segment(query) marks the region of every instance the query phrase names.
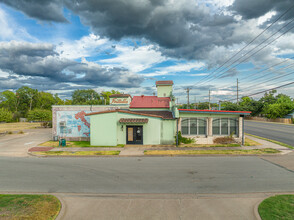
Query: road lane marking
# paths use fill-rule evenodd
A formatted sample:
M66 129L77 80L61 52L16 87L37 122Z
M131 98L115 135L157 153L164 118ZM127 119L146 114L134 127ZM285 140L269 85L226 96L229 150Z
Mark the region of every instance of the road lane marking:
M35 142L33 141L34 142L30 142L23 144L25 145L29 145Z

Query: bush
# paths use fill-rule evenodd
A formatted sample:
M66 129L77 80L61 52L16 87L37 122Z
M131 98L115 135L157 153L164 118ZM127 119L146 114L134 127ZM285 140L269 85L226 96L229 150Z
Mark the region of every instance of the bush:
M7 109L1 108L0 111L0 122L11 122L13 119L13 114L9 111Z
M219 137L214 139L213 142L215 144L229 144L236 143L235 139L231 136L227 136L225 137Z
M182 144L180 143L186 144L190 144L195 143L195 139L194 138L190 138L182 137L181 132L180 130L178 133L178 144ZM175 135L175 143L177 139L177 138Z
M30 111L28 114L28 120L31 121L51 121L52 119L52 112L50 110L46 110L37 109Z

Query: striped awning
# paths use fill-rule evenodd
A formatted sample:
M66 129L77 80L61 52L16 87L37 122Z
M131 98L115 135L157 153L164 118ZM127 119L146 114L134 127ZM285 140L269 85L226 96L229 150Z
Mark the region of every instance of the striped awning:
M140 124L144 123L148 123L148 119L146 118L141 119L143 118L121 118L119 121L119 123L137 123L135 124L140 123Z

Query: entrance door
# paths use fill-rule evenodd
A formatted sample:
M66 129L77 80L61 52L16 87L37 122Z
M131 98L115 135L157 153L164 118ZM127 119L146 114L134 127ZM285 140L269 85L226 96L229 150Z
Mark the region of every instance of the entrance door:
M126 141L127 144L143 144L143 126L127 126L126 137L127 138Z

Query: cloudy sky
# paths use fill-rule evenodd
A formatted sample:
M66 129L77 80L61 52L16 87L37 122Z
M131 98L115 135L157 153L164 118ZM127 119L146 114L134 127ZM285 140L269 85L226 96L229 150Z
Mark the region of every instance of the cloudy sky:
M91 88L100 91L113 89L134 95L152 95L156 90L154 85L156 80L174 80L174 93L181 103L186 102L185 88L191 88L190 96L192 101L205 101L208 97L208 92L210 88L213 101L235 98L237 77L239 79L240 95L246 95L275 87L294 81L294 39L294 4L291 0L182 0L60 0L0 0L0 92L7 89L14 90L24 85L41 90L57 93L64 98L69 97L72 90ZM294 97L293 85L277 90Z

